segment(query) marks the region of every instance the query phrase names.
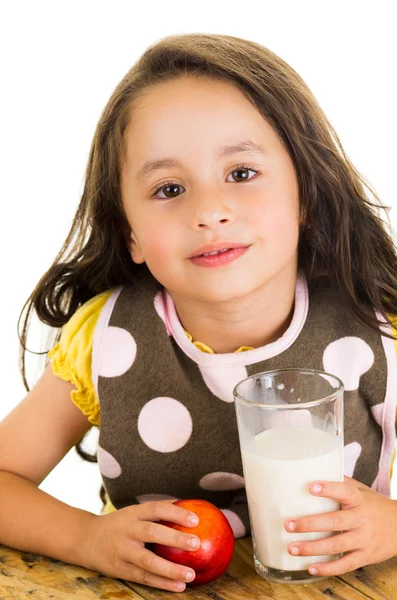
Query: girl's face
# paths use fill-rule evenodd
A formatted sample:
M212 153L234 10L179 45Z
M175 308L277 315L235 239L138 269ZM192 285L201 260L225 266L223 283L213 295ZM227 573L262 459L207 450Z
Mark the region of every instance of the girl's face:
M133 117L127 132L127 153L121 176L121 188L123 204L131 229L129 244L132 259L137 263L145 263L156 279L176 298L206 302L226 301L252 293L273 279L296 276L299 221L298 184L293 164L277 134L239 89L227 82L188 77L155 85L135 105ZM210 252L202 247L216 242L225 249L241 244L245 249L225 254L225 262L216 265L204 259L192 259L199 252ZM236 148L221 152L222 148L244 144L246 149ZM154 162L162 160L164 164L155 166ZM263 150L252 148L253 143Z

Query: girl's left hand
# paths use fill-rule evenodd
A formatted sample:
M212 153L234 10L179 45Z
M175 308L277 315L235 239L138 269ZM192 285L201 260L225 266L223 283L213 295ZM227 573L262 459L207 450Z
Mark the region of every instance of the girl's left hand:
M345 553L341 558L330 562L313 563L308 570L312 575L325 576L334 576L343 574L369 564L379 563L397 555L397 502L378 493L360 482L345 476L343 482L318 481L310 484L310 491L315 496L331 498L339 502L341 509L337 511L290 519L285 522L286 531L295 533L302 532L342 532L323 539L303 542L294 542L288 546L290 555L315 556ZM315 485L321 486L321 491L316 491ZM291 549L298 548L298 553Z

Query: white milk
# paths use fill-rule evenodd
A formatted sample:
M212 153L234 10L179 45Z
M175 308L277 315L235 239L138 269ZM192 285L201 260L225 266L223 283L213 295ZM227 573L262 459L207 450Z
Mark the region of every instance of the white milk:
M288 533L284 527L284 522L290 518L338 510L339 503L330 499L313 496L309 490L309 483L318 480L343 481L342 446L338 438L320 429L307 427L282 427L266 430L258 434L242 450L242 458L251 525L256 557L264 566L284 570L305 570L315 562L324 562L332 559L336 556L297 557L289 554L287 548L292 541L317 539L331 536L332 532Z

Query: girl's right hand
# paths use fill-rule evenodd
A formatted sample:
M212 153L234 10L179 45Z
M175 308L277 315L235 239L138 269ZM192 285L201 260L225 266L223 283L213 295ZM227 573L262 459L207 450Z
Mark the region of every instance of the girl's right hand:
M157 543L190 551L197 550L201 539L155 522L161 520L177 523L183 526L196 527L198 520L193 523L188 520L194 513L173 504L174 500L153 501L126 507L105 515L95 515L86 534L85 555L84 566L112 577L131 581L165 590L179 592L184 590L186 586L184 582L193 580L195 576L194 570L159 557L145 547L145 543ZM189 542L192 538L199 541L198 546L192 547ZM189 579L185 578L187 573L193 576Z

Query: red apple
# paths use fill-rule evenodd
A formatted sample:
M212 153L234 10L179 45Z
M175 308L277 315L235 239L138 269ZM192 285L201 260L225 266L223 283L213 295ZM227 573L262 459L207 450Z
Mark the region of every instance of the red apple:
M198 550L190 551L159 544L152 544L152 552L170 561L190 567L196 572L196 577L190 585L199 585L213 581L223 574L231 562L234 550L234 533L226 517L215 505L207 501L199 499L181 499L173 503L195 513L201 519L196 527L187 527L167 521L160 521L160 523L183 532L193 534L200 538L201 544Z

